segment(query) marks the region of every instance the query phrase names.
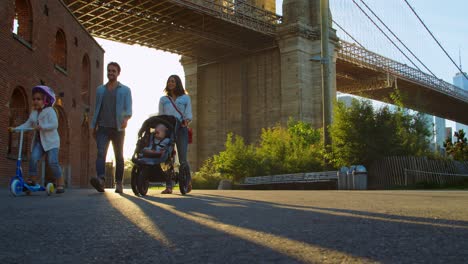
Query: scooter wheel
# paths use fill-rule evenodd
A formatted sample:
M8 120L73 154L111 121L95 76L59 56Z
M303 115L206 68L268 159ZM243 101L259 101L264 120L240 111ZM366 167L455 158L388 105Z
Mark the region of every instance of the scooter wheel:
M46 186L46 192L48 196L49 196L55 192L55 187L53 183L48 183Z
M20 196L23 192L23 184L18 180L16 179L12 181L10 187L10 192L11 192L13 196Z

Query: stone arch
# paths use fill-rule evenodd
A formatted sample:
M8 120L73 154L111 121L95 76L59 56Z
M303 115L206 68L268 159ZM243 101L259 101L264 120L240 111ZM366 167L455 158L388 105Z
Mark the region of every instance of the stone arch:
M55 65L60 67L61 69L66 70L67 70L67 43L65 34L63 30L59 29L56 34L55 43L54 53L53 56Z
M24 123L28 119L29 115L29 110L28 97L23 87L19 86L14 89L10 98L9 109L8 127L15 127ZM19 142L19 134L9 132L8 139L7 156L16 159L18 154ZM23 149L22 154L25 158L29 148L30 143L27 136L25 137L23 143Z
M82 102L85 106L89 107L90 103L90 96L91 70L89 57L86 53L83 57L82 62L81 86L81 98Z
M13 21L12 30L13 33L20 37L27 42L32 43L33 19L32 10L31 5L29 0L15 0L15 13Z

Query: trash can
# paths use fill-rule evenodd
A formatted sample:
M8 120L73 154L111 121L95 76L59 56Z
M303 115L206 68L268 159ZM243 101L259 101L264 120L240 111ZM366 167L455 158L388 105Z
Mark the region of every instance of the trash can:
M354 169L355 171L356 165L351 165L348 170L346 174L346 184L347 190L354 190L354 186L353 175L352 176Z
M352 174L354 189L357 190L367 190L367 177L368 177L366 168L362 165L357 165L353 171Z
M347 173L349 168L345 166L342 166L337 173L338 179L338 189L341 190L345 190L348 188L347 185Z

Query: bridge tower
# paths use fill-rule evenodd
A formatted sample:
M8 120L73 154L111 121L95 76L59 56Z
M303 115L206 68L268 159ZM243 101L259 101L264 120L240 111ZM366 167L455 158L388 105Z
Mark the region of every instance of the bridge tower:
M195 170L199 168L204 160L223 149L227 134L231 132L244 138L246 143L255 142L263 129L280 123L285 125L290 117L308 122L317 128L322 127L322 79L320 63L310 59L321 54L320 29L320 0L283 0L283 23L277 27L276 43L260 50L252 51L236 56L225 56L209 62L190 57L183 56L181 60L185 73L185 82L192 99L194 142L189 149L189 159ZM248 4L252 4L275 12L275 1L267 0L251 0ZM332 29L330 41L332 49L331 54L335 54L335 48L338 40ZM336 84L334 80L332 87L331 98L336 98ZM334 65L331 76L335 74Z
M312 61L311 58L320 59L321 55L320 26L321 26L320 15L320 0L283 0L283 23L278 29L278 44L281 56L281 76L282 104L281 121L284 122L290 117L311 123L314 127L318 128L322 127L322 111L323 107L322 96L322 82L321 63L318 61ZM336 33L331 27L331 21L329 22L330 32L330 49L329 53L333 54L331 62L331 76L336 76L336 51L338 40ZM336 98L336 80L332 77L332 90L329 91L330 99ZM326 102L330 104L333 102Z

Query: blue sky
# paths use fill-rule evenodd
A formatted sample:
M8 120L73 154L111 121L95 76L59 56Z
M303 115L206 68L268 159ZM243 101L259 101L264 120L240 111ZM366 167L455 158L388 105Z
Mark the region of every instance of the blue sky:
M97 39L105 50L105 64L111 61L118 61L122 67L120 81L131 87L134 101L134 115L130 121L127 129L124 150L125 157L131 157L135 146L137 131L144 120L149 116L157 112L157 104L164 88L167 77L172 74L178 74L183 78L184 74L183 69L179 62L180 56L135 45L131 46L123 44ZM457 70L425 31L406 6L403 0L364 0L413 51L438 77L450 82ZM408 0L454 59L458 62L458 50L462 50L462 60L465 65L464 70L468 69L468 0ZM369 49L384 55L405 63L403 58L366 19L354 5L351 0L330 0L333 18L348 30ZM277 13L281 14L281 6L282 0L276 0L277 6ZM111 152L107 159L113 159ZM103 80L107 80L105 74Z

